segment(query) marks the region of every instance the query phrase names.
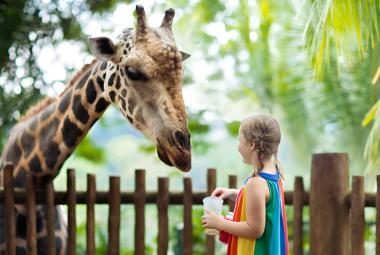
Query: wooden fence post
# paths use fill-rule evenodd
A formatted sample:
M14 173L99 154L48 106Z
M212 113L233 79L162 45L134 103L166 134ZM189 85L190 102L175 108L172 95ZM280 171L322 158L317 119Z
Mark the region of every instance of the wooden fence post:
M6 164L4 168L4 196L5 194L4 201L4 206L5 206L4 210L5 232L6 250L6 254L11 255L16 255L16 238L15 217L14 196L13 173L13 165Z
M145 174L145 170L137 169L135 172L135 192L133 196L135 207L135 238L134 242L135 246L135 254L140 255L145 255L145 213L146 193Z
M91 255L95 254L96 249L95 238L95 210L94 206L96 201L96 179L95 175L91 174L87 174L87 185L86 202L87 206L86 213L87 217L86 228L86 253L87 255Z
M56 253L55 229L56 213L55 201L54 194L54 188L53 181L52 177L47 179L46 189L46 193L47 215L47 254L51 255L55 255Z
M109 237L107 251L107 255L116 255L120 254L120 206L121 202L120 187L120 177L116 176L111 176L109 180L109 198L108 200L109 204L108 229Z
M36 222L36 204L35 193L34 176L30 173L27 174L26 195L26 206L27 216L26 214L27 220L27 250L26 254L31 255L37 255L37 245Z
M297 176L295 179L294 189L293 196L293 207L294 211L293 215L293 249L294 255L303 255L303 217L304 195L304 188L303 181L302 177Z
M312 160L310 196L310 255L344 255L348 254L349 214L349 206L345 198L349 191L348 180L349 171L348 170L348 155L345 153L327 153L323 154L314 154Z
M229 188L234 189L236 189L237 185L237 176L235 175L229 175ZM233 212L235 205L235 201L234 201L230 199L228 199L229 211L232 212Z
M380 175L377 175L377 182L376 201L376 255L380 255Z
M364 213L365 205L364 182L364 176L353 176L352 181L351 204L350 212L351 214L351 254L356 255L364 255L364 245L365 237L364 239L365 231L365 217Z
M192 188L192 181L190 177L185 177L184 179L183 177L184 189L183 197L184 213L184 217L183 224L184 222L183 235L183 254L186 255L192 255L193 253L192 244L193 246L192 233L193 229L192 222L192 199L193 195Z
M68 246L67 250L69 255L75 255L76 253L76 190L75 173L74 169L68 169L67 172L67 189L68 211Z
M210 168L207 172L207 195L211 195L213 191L216 187L216 169ZM215 236L210 235L206 235L207 255L214 255L215 253Z
M158 191L157 198L158 220L158 232L159 230L158 237L158 248L157 255L166 255L168 250L169 232L168 208L169 202L169 178L165 177L158 177Z

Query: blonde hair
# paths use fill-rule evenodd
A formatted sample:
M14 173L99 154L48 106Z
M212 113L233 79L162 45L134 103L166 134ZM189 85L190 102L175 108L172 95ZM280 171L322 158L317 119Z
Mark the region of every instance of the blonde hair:
M279 162L277 158L278 149L281 139L281 133L279 124L277 120L272 116L268 114L255 114L245 119L241 122L240 131L243 136L249 144L255 144L255 149L257 153L259 165L259 170L253 174L255 175L263 169L263 164L264 160L270 159L274 155L277 170L279 171L282 177L282 171L281 171Z

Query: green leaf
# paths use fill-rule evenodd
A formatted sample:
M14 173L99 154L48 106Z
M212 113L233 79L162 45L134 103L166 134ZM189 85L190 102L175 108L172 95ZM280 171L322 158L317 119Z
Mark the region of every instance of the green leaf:
M376 115L380 105L380 100L374 104L370 110L366 115L362 122L362 126L364 127L368 125L369 123L373 121Z
M69 17L71 18L62 18L61 21L61 25L63 32L64 38L70 40L74 40L80 38L82 34L82 32L80 24L76 21L74 17Z
M88 135L82 140L82 141L79 145L75 151L75 154L80 157L87 159L95 163L103 163L105 158L105 154L103 149L99 147L97 147L93 144Z
M239 130L241 122L239 121L235 121L227 123L227 128L229 132L232 136L237 136L239 134Z
M139 150L143 152L143 153L152 154L150 153L155 153L156 149L156 146L153 144L142 144L140 145L139 146Z
M204 134L208 132L209 132L210 129L209 125L201 123L201 121L197 118L194 116L189 120L188 124L190 133L195 134Z

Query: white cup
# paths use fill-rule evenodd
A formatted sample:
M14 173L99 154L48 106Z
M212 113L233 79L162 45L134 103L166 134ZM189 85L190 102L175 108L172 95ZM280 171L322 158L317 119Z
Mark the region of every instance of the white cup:
M208 214L207 213L205 210L211 211L219 215L220 215L222 210L223 204L223 199L217 197L213 197L209 196L210 197L206 197L203 199L204 211L204 215ZM209 235L217 235L219 234L219 230L215 229L207 228L205 232Z

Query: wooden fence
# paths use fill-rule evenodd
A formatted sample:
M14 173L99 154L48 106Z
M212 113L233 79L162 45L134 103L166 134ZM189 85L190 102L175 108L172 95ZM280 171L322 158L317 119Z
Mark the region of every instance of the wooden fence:
M216 169L207 169L207 190L202 192L193 192L191 178L183 178L183 192L169 192L169 179L165 177L158 178L158 190L154 192L147 191L145 183L145 170L135 170L135 192L120 192L120 177L109 177L110 191L96 191L96 179L94 175L87 174L87 191L76 191L75 172L72 168L67 171L67 191L54 191L52 182L48 180L44 191L34 190L34 177L28 176L26 190L13 190L12 171L12 166L8 165L4 168L4 190L0 190L0 200L5 206L5 223L6 254L12 255L16 254L15 245L15 225L14 204L25 204L27 209L27 240L28 254L36 255L36 219L35 210L36 204L45 204L49 207L47 216L48 228L48 248L49 254L54 254L55 250L54 225L55 214L54 205L59 204L68 205L68 254L76 254L76 204L87 204L86 244L87 254L95 254L95 204L109 204L108 233L108 245L107 254L119 254L120 248L120 210L121 204L133 204L135 208L135 254L145 254L145 204L156 204L158 211L158 237L157 254L167 254L169 237L169 225L168 210L170 205L183 205L183 254L193 254L192 227L192 205L201 205L204 197L210 195L216 186ZM380 255L380 176L377 176L377 193L364 193L364 179L361 175L352 177L352 190L349 191L348 156L344 154L332 153L330 154L315 154L312 159L310 192L305 191L302 177L295 177L294 191L285 193L285 204L293 206L294 214L293 223L293 255L303 255L303 210L304 206L310 206L310 254L364 254L364 236L365 226L364 207L376 207L376 254ZM207 254L215 254L215 237L207 236L206 246ZM237 175L229 175L229 188L237 188ZM234 202L228 201L229 209L233 210Z

